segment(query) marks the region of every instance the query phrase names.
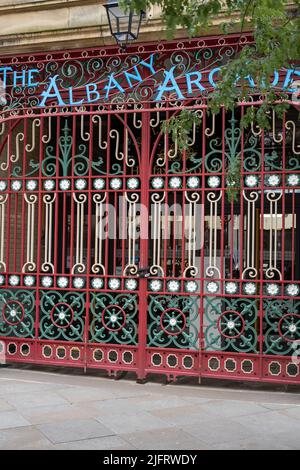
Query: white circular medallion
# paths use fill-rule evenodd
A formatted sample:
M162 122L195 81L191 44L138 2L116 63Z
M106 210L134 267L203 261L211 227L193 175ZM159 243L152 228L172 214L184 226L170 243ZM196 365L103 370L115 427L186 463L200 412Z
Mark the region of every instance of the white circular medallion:
M30 180L26 182L26 188L27 190L32 191L36 189L37 187L37 181L34 180Z
M163 188L164 184L164 182L163 178L159 177L156 177L152 179L151 184L154 189L159 189Z
M137 189L139 186L139 180L136 178L129 178L127 181L127 185L128 189Z
M219 186L221 181L220 177L216 176L212 176L208 178L208 186L212 188L215 188Z
M182 183L181 178L177 177L172 177L169 181L169 187L173 189L177 189L181 187Z
M200 185L200 179L198 177L194 176L193 177L189 177L187 180L187 186L192 189L198 188Z
M14 181L12 181L11 186L11 188L12 190L17 192L18 191L22 188L22 182L18 180Z
M47 180L45 181L44 182L44 189L48 191L50 191L54 189L55 187L55 181L53 180Z
M69 180L65 179L64 179L59 182L59 186L61 190L68 190L70 188L71 184Z
M3 190L4 192L7 186L6 182L4 181L0 181L0 189L1 193Z
M87 184L86 180L82 179L79 179L75 181L75 188L79 190L82 190L86 188Z
M110 187L115 190L117 190L121 188L122 186L122 180L119 178L114 178L110 180Z
M105 180L101 178L98 178L93 181L93 185L94 189L99 190L100 190L104 189L105 185Z
M60 312L58 316L60 320L64 320L66 316L64 312Z

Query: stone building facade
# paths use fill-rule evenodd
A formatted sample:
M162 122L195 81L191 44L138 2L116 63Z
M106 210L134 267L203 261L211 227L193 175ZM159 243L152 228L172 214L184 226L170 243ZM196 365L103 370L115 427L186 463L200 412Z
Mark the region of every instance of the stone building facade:
M215 86L218 71L244 44L253 44L252 32L222 36L219 29L222 18L217 18L202 37L187 39L179 28L173 41L167 41L158 9L152 9L143 23L138 42L124 50L115 45L109 31L103 2L98 0L0 0L0 56L3 87L0 122L0 355L4 350L8 361L104 369L111 375L131 371L142 381L151 373L165 374L170 381L181 375L300 384L300 150L297 114L294 106L281 118L271 114L271 130L265 131L252 123L245 130L239 124L248 106L261 106L261 97L253 92L252 100L227 112L222 106L218 115L207 111L206 93ZM162 124L188 107L201 118L191 129L187 149L182 150L170 135L162 133ZM232 184L228 178L228 166L240 161L239 190L236 199L227 198ZM294 69L274 74L274 85L282 89L289 86Z
M0 0L0 53L4 54L20 51L24 52L54 50L62 49L106 46L114 43L109 31L105 8L101 5L105 4L105 0ZM147 13L147 17L142 26L139 41L143 42L152 40L159 41L165 39L165 33L161 21L159 8L153 7ZM208 34L218 34L220 18L216 18ZM186 37L185 31L177 30L176 37Z

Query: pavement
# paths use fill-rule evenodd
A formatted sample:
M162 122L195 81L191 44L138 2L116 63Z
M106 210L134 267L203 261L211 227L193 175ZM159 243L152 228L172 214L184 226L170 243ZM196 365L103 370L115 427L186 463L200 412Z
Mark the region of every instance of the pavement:
M156 378L143 385L137 383L130 377L118 381L93 373L86 375L78 371L61 369L39 369L19 367L0 368L0 449L41 449L45 450L64 449L133 450L140 449L149 450L262 449L300 449L300 399L299 388L295 387L288 392L281 386L255 386L251 384L215 383L208 381L200 385L195 381L186 381L166 385Z

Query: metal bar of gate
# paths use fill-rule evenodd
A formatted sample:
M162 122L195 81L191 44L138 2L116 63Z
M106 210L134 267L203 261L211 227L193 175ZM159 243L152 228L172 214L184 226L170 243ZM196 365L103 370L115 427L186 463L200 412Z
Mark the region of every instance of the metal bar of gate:
M140 280L139 301L139 308L138 345L138 365L137 376L139 380L143 380L145 377L146 355L147 335L147 313L148 309L147 292L147 278L142 277ZM141 180L141 207L149 207L149 199L148 182L150 170L149 167L150 145L150 112L142 114L142 131L141 154L140 168ZM144 214L144 211L141 211L141 226L140 231L141 235L140 244L140 268L147 268L149 260L148 261L149 238L149 217Z

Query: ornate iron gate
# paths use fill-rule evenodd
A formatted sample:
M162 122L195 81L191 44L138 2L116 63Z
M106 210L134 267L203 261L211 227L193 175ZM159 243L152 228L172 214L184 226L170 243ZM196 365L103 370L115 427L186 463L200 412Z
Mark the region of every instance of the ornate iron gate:
M297 142L296 114L292 109L280 121L273 116L271 132L265 132L253 126L241 131L240 120L246 106L259 106L259 101L241 104L234 112L208 116L204 100L185 101L171 100L157 103L145 100L86 106L7 111L2 117L0 200L0 339L9 361L101 368L113 373L119 371L135 371L139 380L154 372L166 374L170 379L180 375L299 383L300 301L300 219L300 148ZM161 123L180 111L184 105L197 110L203 122L191 132L188 150L181 152L168 136L161 132ZM234 158L242 163L237 200L229 200L230 183L225 169Z

